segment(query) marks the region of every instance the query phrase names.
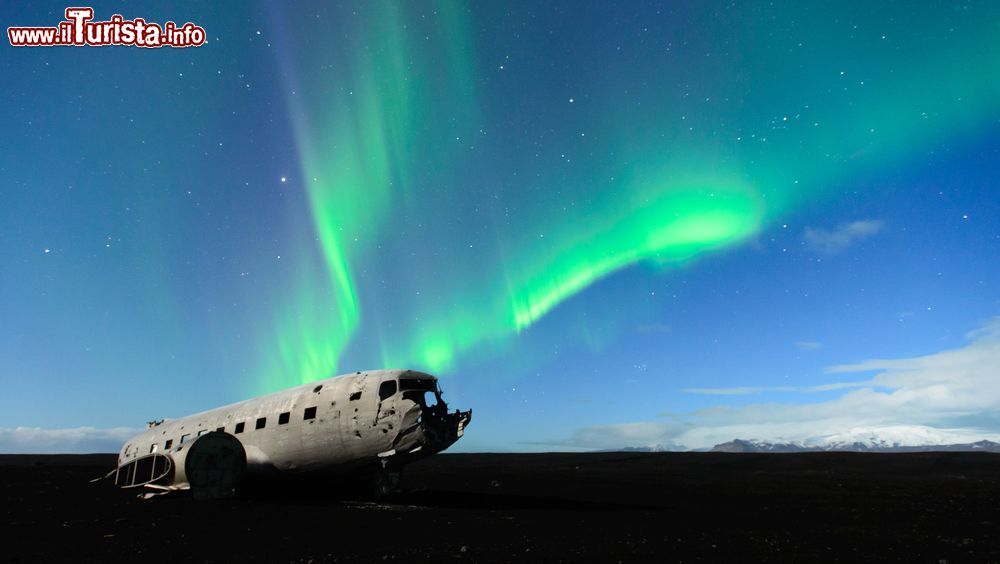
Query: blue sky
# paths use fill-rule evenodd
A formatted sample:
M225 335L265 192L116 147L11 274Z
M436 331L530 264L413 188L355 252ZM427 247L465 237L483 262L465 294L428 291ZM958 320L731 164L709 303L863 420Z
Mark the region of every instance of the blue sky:
M1000 437L1000 363L1000 197L1000 98L996 4L733 7L716 3L636 4L521 3L493 6L446 3L387 4L94 5L96 16L191 21L207 29L209 41L201 48L144 50L133 47L0 48L4 114L0 147L0 451L108 451L147 420L179 416L313 379L370 368L407 367L438 373L451 406L474 409L476 420L456 450L522 451L662 446L699 449L735 438L810 440L861 430L960 440ZM56 25L63 4L0 7L3 25Z

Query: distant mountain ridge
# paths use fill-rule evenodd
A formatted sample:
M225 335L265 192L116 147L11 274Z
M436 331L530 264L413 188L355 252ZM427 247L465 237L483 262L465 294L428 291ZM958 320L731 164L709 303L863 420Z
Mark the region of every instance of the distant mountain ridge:
M918 445L904 445L881 440L867 441L835 442L809 445L796 442L773 443L765 441L735 439L728 442L715 445L709 452L749 453L784 453L807 452L869 452L892 453L915 452L968 452L975 451L1000 453L1000 443L987 440L983 440L971 443Z
M936 428L924 425L885 425L881 426L861 426L845 428L835 433L808 435L796 438L744 439L737 438L724 443L716 444L711 448L703 447L694 449L669 441L641 446L631 446L614 450L621 452L684 452L786 453L831 451L848 452L920 452L939 451L1000 452L1000 436L993 433L967 429Z

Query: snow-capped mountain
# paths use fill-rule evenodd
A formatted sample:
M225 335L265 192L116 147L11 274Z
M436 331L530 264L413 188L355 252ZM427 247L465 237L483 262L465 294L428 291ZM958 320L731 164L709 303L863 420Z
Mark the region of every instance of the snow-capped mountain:
M946 429L915 425L899 425L876 427L857 427L833 434L799 437L778 437L766 439L736 439L707 448L692 448L669 441L640 446L632 446L598 450L594 452L803 452L826 451L881 452L958 451L975 451L1000 452L1000 435L964 429Z
M977 451L1000 452L1000 443L971 436L966 432L920 426L894 426L875 428L857 428L840 433L797 440L749 440L739 439L716 445L710 450L716 452L793 452L826 451L889 452L948 451Z
M1000 453L1000 443L986 440L969 443L944 445L880 446L870 446L863 443L853 443L828 447L812 446L804 446L793 443L774 443L736 439L728 442L715 445L709 452L759 453L763 452L782 453L805 452L887 452L976 451Z
M976 443L984 439L983 435L972 434L964 430L941 429L925 426L913 425L901 426L869 427L859 427L840 433L810 438L803 442L803 446L813 446L833 450L842 450L846 448L880 449L904 447L912 447L941 446Z

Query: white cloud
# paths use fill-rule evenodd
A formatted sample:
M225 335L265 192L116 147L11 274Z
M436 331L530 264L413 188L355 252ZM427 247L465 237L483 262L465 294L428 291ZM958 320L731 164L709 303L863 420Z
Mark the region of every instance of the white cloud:
M577 431L570 440L562 441L537 442L533 444L551 445L560 449L570 446L579 449L590 450L613 449L642 446L670 450L685 450L684 445L679 445L670 438L683 432L687 426L658 422L638 422L613 425L592 426Z
M805 233L805 241L808 247L815 252L826 254L836 254L846 249L852 245L876 234L881 231L884 226L884 222L880 220L861 220L839 225L831 230L816 228L806 228Z
M118 452L128 438L140 432L138 429L124 427L103 429L91 427L83 427L63 429L46 429L34 427L19 427L15 428L0 428L0 453L97 453Z
M783 403L757 404L735 407L722 405L686 414L670 414L671 421L654 421L598 426L582 429L565 441L567 446L594 448L613 448L675 444L693 448L705 448L737 438L782 442L789 441L806 442L853 433L870 433L879 430L894 436L934 436L973 441L983 439L1000 440L1000 320L999 316L967 336L970 342L962 347L913 358L865 361L860 363L830 367L826 372L838 374L875 372L870 378L857 382L841 382L809 387L756 387L691 389L687 392L721 395L755 393L765 391L807 392L845 390L839 397L823 402L804 404Z
M856 388L867 387L871 384L867 382L839 382L810 386L761 386L755 387L751 386L724 388L688 388L680 391L688 393L707 395L744 395L755 394L765 392L786 392L809 393L832 391L850 388Z
M822 348L822 344L818 342L810 341L801 341L795 343L796 347L804 351L813 351L818 350Z

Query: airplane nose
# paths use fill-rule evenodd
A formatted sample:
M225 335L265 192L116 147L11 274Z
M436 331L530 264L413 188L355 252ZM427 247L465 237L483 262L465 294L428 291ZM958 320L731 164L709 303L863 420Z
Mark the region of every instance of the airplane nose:
M471 420L472 413L471 409L464 412L457 410L454 413L446 414L439 420L437 431L439 435L439 439L442 444L440 450L446 448L455 442L464 435L464 431Z
M397 452L413 454L420 452L422 456L430 455L446 449L464 435L465 430L471 420L472 414L471 410L450 413L432 410L423 410L415 409L414 412L420 412L419 417L404 418L404 423L394 441L393 447ZM410 424L405 424L408 418Z

